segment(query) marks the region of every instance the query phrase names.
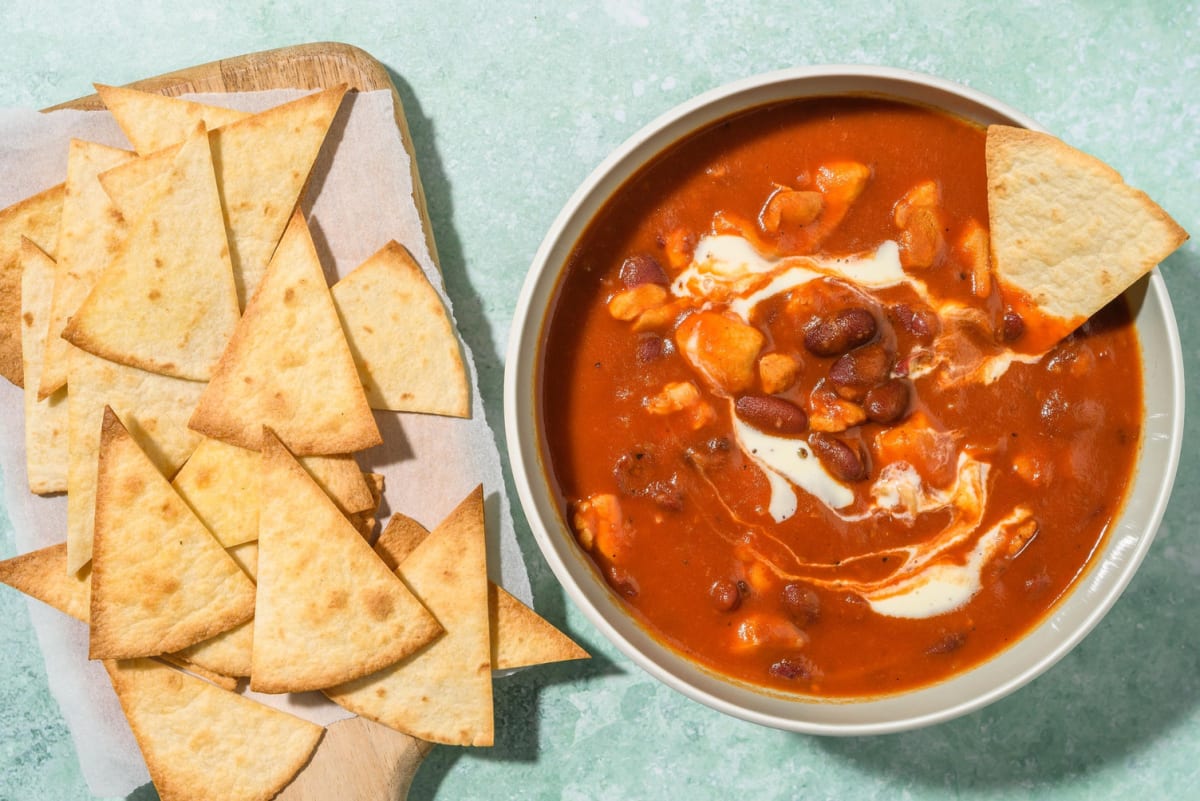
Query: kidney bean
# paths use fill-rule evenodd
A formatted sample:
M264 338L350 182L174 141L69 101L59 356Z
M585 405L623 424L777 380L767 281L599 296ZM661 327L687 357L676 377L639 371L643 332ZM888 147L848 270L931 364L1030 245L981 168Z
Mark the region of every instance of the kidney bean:
M636 345L635 358L639 364L645 364L656 360L662 357L665 352L663 338L656 334L644 334L638 338Z
M1002 342L1007 343L1011 343L1017 340L1024 334L1025 328L1024 320L1019 313L1009 307L1003 314L1000 336Z
M728 465L734 449L728 439L724 437L714 437L706 442L701 446L685 448L681 458L685 464L698 470L701 474L705 474L723 469Z
M783 606L794 622L803 628L820 620L821 608L820 598L812 588L802 583L792 582L785 585L782 592Z
M626 287L630 288L649 283L657 284L665 286L669 284L667 275L655 257L646 253L639 253L625 259L620 268L619 277Z
M825 433L818 432L811 435L808 440L810 446L825 468L841 481L858 481L867 478L867 469L864 461L858 450L842 440Z
M941 639L926 649L926 653L932 655L946 654L954 652L963 646L967 639L967 635L962 632L948 632Z
M863 402L863 407L869 419L876 423L889 424L898 421L906 414L910 399L911 390L907 381L898 378L894 378L872 388L867 392Z
M787 400L772 396L746 395L736 399L735 408L738 417L761 431L784 435L798 435L806 430L808 423L807 415L803 409Z
M639 448L630 453L624 454L618 458L613 467L613 475L616 480L619 491L623 494L631 496L638 496L644 493L650 480L650 472L655 460L653 453L646 448Z
M717 611L724 612L732 612L740 606L742 598L737 583L727 579L719 579L712 584L709 591L710 598Z
M640 594L640 588L635 578L627 571L614 565L609 565L607 578L610 585L618 594L628 599L634 599Z
M874 316L868 309L861 307L851 307L815 319L805 332L805 348L819 356L837 356L871 340L877 333L877 324Z
M925 307L915 309L907 304L898 304L889 308L889 315L906 331L923 344L929 344L940 330L940 324L935 312Z
M658 506L671 511L677 512L682 510L684 497L682 492L674 483L674 476L672 481L655 481L647 486L646 491L649 496Z
M892 359L882 344L877 342L861 346L839 357L830 368L829 380L840 397L854 401L861 401L871 388L886 381L892 366Z
M801 655L795 655L779 659L769 667L769 674L782 678L792 680L798 679L803 680L810 680L817 675L818 670L814 662L808 657Z

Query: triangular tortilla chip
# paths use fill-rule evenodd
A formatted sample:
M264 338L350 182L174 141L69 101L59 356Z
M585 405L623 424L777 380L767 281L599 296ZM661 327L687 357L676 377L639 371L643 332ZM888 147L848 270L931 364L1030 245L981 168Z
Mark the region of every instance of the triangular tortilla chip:
M257 582L258 545L256 540L227 548L227 552L250 578Z
M261 459L259 453L210 439L203 439L172 481L172 485L221 544L227 548L257 539L261 480Z
M245 677L250 676L253 636L253 620L251 619L229 630L177 652L175 656L184 661L224 676ZM256 581L258 545L255 540L226 549L227 553L251 579ZM259 454L254 454L257 462Z
M373 409L428 413L460 417L471 415L467 376L459 343L444 302L405 247L392 241L332 287L331 292L369 402Z
M271 428L295 455L347 454L379 444L382 440L361 386L307 226L298 210L272 259L267 276L248 307L189 424L204 435L258 451L264 425Z
M346 709L421 739L456 745L492 745L494 734L490 644L482 487L476 489L407 557L400 571L406 582L446 628L444 636L410 658L364 678L324 690L327 696Z
M187 427L187 421L204 387L202 383L169 377L114 363L73 348L70 354L70 386L68 408L68 491L67 495L69 570L76 571L91 559L94 517L97 457L105 405L111 406L125 425L133 430L157 467L165 475L173 475L202 438Z
M344 514L369 511L372 515L380 502L369 475L362 472L353 456L348 454L336 455L299 457L298 461Z
M200 123L165 173L158 192L131 219L125 239L61 335L75 346L116 362L182 378L209 380L240 317L240 313L207 133Z
M68 438L68 412L66 388L61 388L40 401L38 395L54 283L55 267L53 260L31 240L22 238L21 264L22 274L20 287L22 331L21 349L24 360L24 399L26 462L28 483L31 491L38 494L64 492L67 488Z
M130 88L93 84L99 96L137 152L142 156L181 142L201 122L210 130L247 118L252 113L209 105Z
M177 652L175 656L220 675L238 677L250 676L254 623L250 620L216 636Z
M314 162L347 88L342 85L300 98L211 131L210 138L221 201L230 243L230 252L241 308L245 308L263 279L271 256L288 224ZM172 158L172 148L166 148L108 173L102 179L104 187L121 211L134 211L146 201L149 180Z
M237 678L229 676L210 670L177 655L165 654L155 658L176 667L228 691L235 691L238 684Z
M68 356L74 348L60 336L71 317L88 294L124 237L125 221L97 180L98 173L134 158L131 152L73 138L68 149L67 176L56 255L56 276L39 398L45 398L66 383L69 366Z
M57 248L58 233L66 185L60 184L16 203L0 211L0 375L19 387L23 386L21 340L22 336L20 300L21 270L20 259L22 238L28 238L48 254L53 254Z
M398 512L393 514L377 539L374 548L390 569L397 570L407 557L429 536L429 532L418 521Z
M123 661L106 660L104 664L147 765L152 780L162 801L196 801L215 798L224 801L266 801L276 795L303 768L321 738L324 728L182 673L156 660L139 659Z
M253 620L249 620L227 631L182 650L174 655L184 661L224 676L245 677L250 676L253 638ZM252 580L257 579L257 564L258 546L255 540L226 549L227 553ZM258 453L254 455L259 462Z
M173 485L223 546L228 548L257 538L261 480L261 458L259 453L211 439L204 439L172 480ZM372 493L354 458L349 455L301 457L300 462L319 485L347 515L372 508Z
M373 541L375 530L377 524L376 515L381 504L384 486L384 475L375 473L363 473L362 477L369 490L373 502L368 508L352 513L347 514L348 519L368 542Z
M364 510L369 511L373 514L377 512L381 504L385 486L385 475L377 473L362 473L363 482L367 487L371 500L371 504Z
M263 432L263 478L259 533L258 592L255 616L251 688L263 692L296 692L317 689L371 673L414 652L439 634L441 627L407 587L389 570L337 508L273 434Z
M1031 303L1045 320L1044 325L1031 326L1038 346L1050 347L1152 269L1187 239L1187 233L1144 193L1127 185L1113 168L1047 134L1003 125L988 127L986 149L992 266L1006 300L1020 309Z
M589 654L564 634L506 590L489 580L489 607L492 665L494 670L505 670L561 661L589 658ZM392 570L401 566L407 557L430 534L420 523L400 513L394 513L373 547Z
M225 631L252 617L256 595L253 583L200 522L113 413L106 408L103 424L96 495L94 552L92 574L90 658L126 658L174 652Z
M79 576L66 570L67 551L65 542L56 545L34 551L0 562L0 581L68 615L86 623L89 619L90 597L90 571L84 571Z
M589 654L563 633L514 596L494 583L489 583L489 607L493 634L491 642L492 667L496 670L514 669L555 662L589 658Z

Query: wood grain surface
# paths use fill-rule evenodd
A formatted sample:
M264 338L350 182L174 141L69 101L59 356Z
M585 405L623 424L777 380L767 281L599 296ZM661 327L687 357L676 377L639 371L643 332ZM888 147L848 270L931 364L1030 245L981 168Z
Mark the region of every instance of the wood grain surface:
M217 93L291 88L319 89L343 83L358 91L391 90L396 120L411 166L415 199L431 256L437 264L437 254L411 137L399 95L385 67L360 48L340 43L312 43L243 55L140 80L128 86L171 96L192 93ZM361 718L352 718L329 725L311 761L276 798L280 801L397 801L405 798L414 774L433 745ZM45 110L68 108L86 110L103 109L99 96L93 94Z

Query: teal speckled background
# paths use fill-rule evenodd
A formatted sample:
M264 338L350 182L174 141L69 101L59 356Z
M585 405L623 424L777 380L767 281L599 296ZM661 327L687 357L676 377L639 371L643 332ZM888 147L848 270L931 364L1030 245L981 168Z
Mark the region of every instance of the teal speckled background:
M758 72L813 63L873 63L920 70L967 84L1020 108L1070 142L1108 161L1162 204L1186 228L1200 236L1200 10L1195 3L1100 0L1074 4L1019 0L943 6L859 0L836 3L627 2L569 3L398 2L284 3L267 0L208 0L204 3L44 2L0 3L0 106L42 107L89 93L92 80L116 84L241 53L310 41L337 40L363 47L391 69L407 108L447 281L464 336L477 358L486 407L501 446L503 354L518 290L543 233L574 188L608 152L649 120L700 91ZM1007 798L1102 799L1200 798L1200 510L1200 421L1189 421L1174 499L1145 565L1114 609L1080 647L1033 684L985 710L924 731L876 738L822 739L762 729L721 716L656 684L607 644L569 603L540 557L524 519L517 521L540 612L578 637L598 657L591 662L529 671L497 683L499 744L484 752L438 747L420 769L410 797L414 799L963 799ZM69 737L49 693L23 598L4 590L0 605L0 800L88 798ZM1162 266L1179 317L1190 402L1200 386L1200 246L1192 241ZM11 525L0 509L0 558L14 554ZM144 801L157 797L148 786L130 797Z

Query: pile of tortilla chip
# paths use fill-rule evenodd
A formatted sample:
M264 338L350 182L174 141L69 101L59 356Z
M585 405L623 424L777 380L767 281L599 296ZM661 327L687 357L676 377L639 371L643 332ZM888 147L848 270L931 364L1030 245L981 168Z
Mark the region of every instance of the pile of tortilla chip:
M323 728L237 694L239 685L265 693L321 692L350 711L428 741L464 745L493 744L492 670L587 657L576 644L488 579L482 488L475 489L432 533L399 513L377 534L383 477L361 471L354 454L382 442L372 409L468 417L467 375L454 328L439 295L402 245L392 241L330 288L299 201L347 87L322 90L254 115L129 89L100 86L99 93L137 151L72 140L65 182L0 212L0 371L25 392L27 464L31 492L68 494L65 543L0 562L0 580L90 625L89 658L102 660L163 799L272 798L307 764Z

